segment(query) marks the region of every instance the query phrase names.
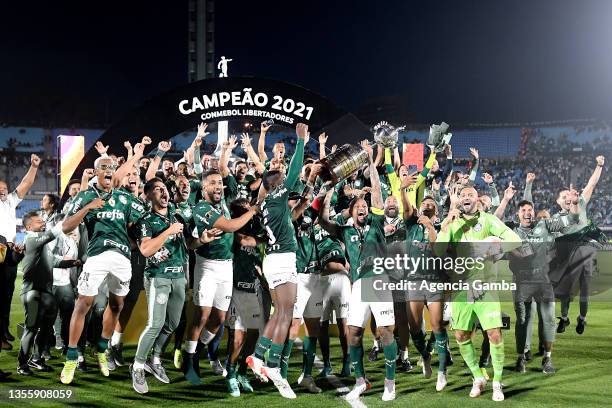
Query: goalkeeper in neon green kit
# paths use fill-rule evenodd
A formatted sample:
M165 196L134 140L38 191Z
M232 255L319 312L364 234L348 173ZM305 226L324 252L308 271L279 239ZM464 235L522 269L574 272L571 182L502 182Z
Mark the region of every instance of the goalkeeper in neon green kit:
M452 197L450 210L447 217L443 223L434 248L437 255L444 256L449 248L458 257L481 257L485 260L480 265L480 270L475 266L466 270L462 276L463 281L474 282L477 278L485 282L491 277L493 265L490 258L512 250L520 245L521 241L520 237L493 215L478 211L478 193L473 186L465 186L460 192L458 197ZM492 400L501 402L504 398L501 383L504 359L504 345L501 332L502 318L500 301L494 293L477 291L470 285L470 289L454 292L451 306L452 324L461 354L474 377L470 397L479 397L487 382L480 369L471 339L476 318L487 333L491 344L491 354L494 372ZM474 248L481 248L474 253Z

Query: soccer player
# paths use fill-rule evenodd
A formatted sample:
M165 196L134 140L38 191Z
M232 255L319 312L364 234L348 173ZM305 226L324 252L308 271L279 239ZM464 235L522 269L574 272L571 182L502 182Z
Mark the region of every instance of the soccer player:
M523 241L523 245L509 254L509 267L513 273L517 288L514 294L514 305L517 317L515 333L516 339L516 347L518 355L516 366L516 371L522 373L526 372L525 344L527 339L527 326L530 322L531 307L532 299L539 303L540 316L543 326L543 333L540 333L544 340L545 353L542 362L542 369L545 374L551 374L555 372L552 362L551 355L555 332L555 308L553 288L548 277L549 269L549 257L550 247L554 242L555 236L568 226L579 222L578 194L574 192L570 197L570 212L567 217L537 220L535 216L534 207L531 202L524 200L518 204L518 210L519 226L514 229Z
M87 250L87 259L79 278L78 289L79 296L71 319L69 341L65 364L60 377L62 383L67 384L72 383L78 363L77 343L81 334L86 316L102 283L107 282L109 293L109 304L104 313L102 334L97 340L98 362L102 375L108 377L109 373L107 354L108 344L123 304L123 299L128 293L131 276L130 253L130 242L128 236L128 227L135 223L143 215L144 209L131 195L113 188L113 179L117 165L112 158L98 158L94 165L97 176L97 184L78 194L68 216L63 223L63 231L67 233L75 229L84 221L88 231L89 243ZM140 143L136 145L136 155L142 156L144 145Z
M355 399L372 387L366 378L363 363L364 352L362 338L367 322L371 315L375 317L385 357L385 380L383 401L395 400L395 369L398 348L393 333L394 317L393 302L391 297L369 301L362 297L362 282L366 282L363 287L365 292L373 274L370 258L374 246L385 243L383 204L381 189L377 170L372 158L372 149L366 140L361 146L368 152L371 181L372 206L375 213L370 214L365 200L361 198L354 200L349 208L352 219L352 225L340 225L329 221L329 210L332 191L327 193L320 219L321 226L333 236L340 238L345 245L351 269L350 270L353 283L351 294L348 318L349 339L349 352L356 380L353 390L346 397L348 401Z
M444 271L434 266L422 265L418 269L410 272L405 278L409 281L415 282L417 286L414 290L409 290L406 294L409 310L408 317L411 336L416 347L423 359L423 374L427 379L432 375L431 362L431 356L426 344L425 335L422 330L423 316L423 308L427 306L430 322L435 340L439 363L436 390L441 392L447 384L446 366L447 362L447 345L448 337L443 322L444 291L438 290L424 289L421 285L429 287L433 283L443 282L446 278ZM438 211L436 201L431 197L427 196L423 198L418 213L413 209L406 190L402 190L402 197L405 210L403 215L406 225L406 240L408 256L414 259L420 259L426 262L431 261L433 257L432 246L437 238L437 221Z
M195 308L193 320L187 334L184 349L186 355L183 359L183 372L190 383L194 385L201 384L198 365L199 359L198 338L203 345L207 345L212 341L223 322L231 301L233 273L232 260L233 256L232 252L234 233L245 225L257 211L256 207L251 207L247 212L237 219L231 219L223 194L223 184L221 174L216 170L208 170L203 177L203 200L198 203L193 212L193 217L195 226L192 236L197 239L193 242L192 248L196 249L196 257L194 275L193 300ZM208 243L202 242L202 234L214 228L224 231L218 239Z
M131 256L130 260L132 271L132 276L129 291L124 299L123 306L112 335L110 341L108 365L111 371L126 364L122 353L123 349L122 338L135 306L138 300L140 293L144 288L144 278L145 258L138 249L136 242L138 239L139 231L134 231L135 226L128 231L131 244ZM127 169L127 173L122 177L120 189L133 196L133 199L144 208L150 205L139 198L140 178L138 163L131 153L131 147L128 141L126 144L132 158L117 170L118 178L123 174L122 170Z
M57 314L57 307L53 293L53 268L56 263L47 245L58 237L62 232L62 226L61 222L48 230L45 227L45 222L37 212L30 212L24 216L23 223L26 229L27 236L25 240L25 255L22 262L23 274L23 283L21 291L21 298L25 312L25 328L20 343L17 372L22 375L32 375L30 367L47 372L52 371L51 367L46 364L40 354L47 346L47 341ZM58 266L67 267L80 265L80 261L76 260L57 261ZM37 353L30 358L30 352L34 341L36 341Z
M303 162L304 147L308 140L308 125L299 122L296 127L297 138L296 149L290 163L286 177L280 171L270 170L263 178L263 184L260 195L266 194L262 205L264 224L268 238L263 265L263 273L271 291L275 309L258 340L254 354L246 358L248 365L258 378L267 377L272 381L283 397L292 399L296 397L287 380L282 377L280 370L282 356L291 354L284 351L289 329L292 319L297 290L297 275L296 258L297 244L291 218L291 209L288 203L288 197L298 180ZM263 364L264 354L269 348L269 356L266 367Z
M296 266L298 277L297 294L293 312L293 317L286 346L283 350L283 354L281 362L281 375L285 380L287 376L288 364L292 347L303 321L305 325L305 334L303 346L303 370L298 380L298 384L304 387L311 393L320 393L321 389L316 385L312 375L317 340L320 330L320 321L322 310L322 289L320 283L320 276L321 264L317 247L314 224L317 215L313 209L308 208L317 176L320 172L322 165L316 164L305 167L308 177L302 194L294 193L297 200L290 196L289 205L293 207L292 214L297 242Z
M161 363L161 355L164 345L169 339L179 322L185 299L186 278L184 269L187 263L186 244L183 234L184 223L176 217L174 207L169 201L169 194L165 185L161 179L155 178L145 183L144 192L152 208L138 223L140 234L139 250L146 259L144 286L147 294L148 316L147 324L140 336L134 362L130 367L134 391L142 394L149 391L145 376L145 371L151 373L160 381L166 384L170 382ZM204 234L203 242L211 242L221 231L212 229ZM152 350L151 362L147 362L147 355Z
M262 257L257 247L259 238L265 233L259 224L251 222L235 233L234 243L233 284L232 301L229 311L228 327L234 331L233 341L228 348L227 370L226 383L231 397L240 397L240 389L247 392L254 392L246 374L247 366L245 357L252 353L258 337L258 330L264 326L262 306L256 291L256 280L261 273ZM232 202L230 206L232 217L238 218L249 210L249 202L245 197Z
M451 210L442 224L433 252L439 256L444 256L450 244L458 257L475 258L475 254L484 259L483 267L481 271L476 266L464 272L463 281L472 282L476 279L481 279L486 282L492 266L488 258L497 255L496 250L509 251L520 245L520 237L495 216L478 210L478 194L475 188L468 184L461 189L458 198L451 196ZM471 338L476 317L489 337L491 348L490 352L494 371L492 400L501 402L504 398L501 383L504 359L504 345L501 331L502 323L501 305L496 295L489 292L480 293L472 287L468 290L457 291L453 296L451 310L455 335L461 354L474 377L470 397L479 397L487 382L478 364ZM496 237L487 241L502 242L499 246L483 241L490 237ZM472 247L483 246L486 249L474 251Z
M594 268L593 264L596 257L596 250L588 244L588 239L582 238L580 232L592 222L587 217L587 206L603 171L605 160L604 156L596 156L596 167L579 198L580 216L579 223L567 227L561 232L565 235L576 233L576 236L558 244L557 253L557 264L551 272L551 277L555 291L555 295L561 300L561 317L558 325L557 332L562 334L569 323L568 315L572 289L576 282L579 282L580 294L580 313L577 318L576 333L582 334L586 326L586 316L588 311L589 287ZM570 190L560 191L557 202L561 210L552 216L553 220L567 215L571 204L572 189L570 185Z

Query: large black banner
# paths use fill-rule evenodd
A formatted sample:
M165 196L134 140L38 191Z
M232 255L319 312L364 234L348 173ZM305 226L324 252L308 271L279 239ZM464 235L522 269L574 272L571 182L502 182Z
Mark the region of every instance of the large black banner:
M155 147L159 141L168 139L180 133L194 128L201 122L211 123L224 120L247 119L256 123L271 119L277 124L292 128L301 122L308 124L314 138L321 131L327 132L330 144L355 143L371 136L369 128L350 113L340 108L326 98L302 87L280 81L247 77L229 77L203 80L187 84L153 98L112 125L99 139L105 145L122 146L123 141L129 140L133 144L146 135L150 136ZM73 176L80 176L85 168L91 167L98 154L92 147L86 154Z

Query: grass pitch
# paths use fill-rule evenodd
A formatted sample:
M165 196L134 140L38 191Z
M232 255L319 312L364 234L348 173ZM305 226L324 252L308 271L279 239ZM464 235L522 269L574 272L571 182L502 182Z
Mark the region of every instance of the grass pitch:
M100 375L94 358L87 356L91 371L85 375L77 371L73 385L66 386L58 382L63 360L54 349L54 358L48 362L55 369L53 373L36 373L30 377L23 377L16 374L18 339L12 351L0 353L0 368L14 373L6 382L0 383L0 407L53 407L66 405L80 407L130 407L173 406L188 407L215 406L285 407L289 404L296 407L350 406L326 379L317 380L317 384L323 389L323 393L316 395L307 394L296 384L297 400L284 400L272 385L260 384L252 378L255 394L243 394L239 399L228 396L223 378L212 373L206 360L202 360L204 386L193 387L183 380L181 373L173 368L169 354L165 365L172 384L164 385L147 374L150 392L143 396L133 391L127 367L122 367L106 378ZM516 360L514 330L504 331L506 359L504 380L506 401L497 404L515 407L594 407L611 406L612 362L610 303L594 298L588 316L588 325L583 335L577 335L574 329L578 305L574 302L571 308L572 324L565 333L557 336L553 357L557 373L545 377L540 368L541 358L536 357L528 365L528 372L524 374L513 373L512 369ZM434 374L430 380L425 380L416 364L417 353L411 345L411 359L415 369L410 373L397 372L397 400L390 403L383 403L380 398L383 390L384 364L381 358L375 363L365 362L367 374L374 387L360 400L366 407L423 405L429 407L474 406L492 406L490 383L481 398L472 399L467 396L471 387L471 377L460 356L455 341L451 338L451 343L455 364L449 368L449 384L443 392L435 392L435 367L438 358L434 355ZM10 399L10 391L20 389L42 389L73 390L73 396L70 400ZM16 334L15 324L24 320L18 293L21 280L19 276L11 313L12 332ZM289 381L293 384L299 375L302 359L300 350L294 349L290 365ZM332 353L335 369L340 370L340 351L337 339L332 339ZM130 361L135 351L133 346L125 349L126 360ZM504 311L510 315L514 324L514 312L511 305L505 304ZM352 378L339 378L340 382L351 389ZM367 337L364 343L367 350L371 345L371 338ZM222 345L221 356L225 358L225 340ZM537 345L537 328L532 342ZM478 349L481 338L479 334L475 343Z

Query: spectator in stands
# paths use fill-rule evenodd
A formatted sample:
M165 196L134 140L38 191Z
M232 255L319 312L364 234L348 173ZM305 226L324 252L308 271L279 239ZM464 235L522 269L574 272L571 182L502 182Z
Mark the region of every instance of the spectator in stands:
M16 216L16 207L23 199L33 184L36 176L41 159L37 155L32 154L30 160L30 168L20 183L14 191L9 193L8 184L4 181L0 180L0 218L2 221L0 224L0 234L6 238L9 248L13 245L15 240L17 223ZM11 350L12 346L9 342L15 339L9 330L10 316L10 309L14 290L14 286L17 273L17 266L3 264L0 274L0 337L2 344L2 349Z

